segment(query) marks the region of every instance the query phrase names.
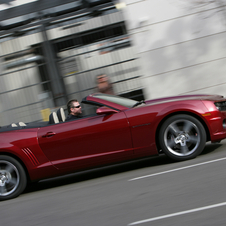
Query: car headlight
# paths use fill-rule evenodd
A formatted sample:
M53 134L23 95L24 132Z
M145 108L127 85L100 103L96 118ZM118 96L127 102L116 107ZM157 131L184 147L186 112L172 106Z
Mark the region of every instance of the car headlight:
M219 111L226 111L226 101L222 101L224 102L216 102L214 103L216 107Z

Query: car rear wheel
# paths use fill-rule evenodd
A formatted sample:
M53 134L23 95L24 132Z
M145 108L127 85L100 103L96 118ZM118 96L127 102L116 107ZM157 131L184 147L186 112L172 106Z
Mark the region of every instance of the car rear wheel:
M19 162L13 158L9 156L2 156L4 155L0 156L0 201L1 201L9 199L14 198L20 194L22 193L26 186L27 181L25 172L23 168Z
M163 152L169 157L174 160L180 161L181 160L187 160L195 157L201 153L204 148L206 141L206 133L204 128L200 121L190 115L186 115L180 114L181 115L176 115L169 118L164 122L160 130L159 137L159 141Z

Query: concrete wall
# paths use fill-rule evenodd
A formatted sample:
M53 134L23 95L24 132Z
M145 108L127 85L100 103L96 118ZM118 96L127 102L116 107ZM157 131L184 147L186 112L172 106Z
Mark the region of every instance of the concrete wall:
M164 96L183 94L208 93L218 94L226 96L226 24L221 13L216 13L216 9L214 9L214 5L209 5L200 8L196 7L190 1L168 0L148 0L144 1L134 0L126 0L127 5L123 10L127 23L127 27L131 36L141 63L144 76L142 80L146 99Z
M0 100L0 124L1 126L9 124L13 122L18 122L20 121L29 122L43 119L39 110L45 107L41 103L33 104L40 101L39 95L43 93L41 82L38 69L36 63L31 63L8 69L7 67L10 63L22 61L30 57L34 57L33 53L22 57L14 59L10 61L0 62L2 69L0 72L0 93L1 91ZM41 34L36 34L34 35L30 35L3 42L0 44L1 48L1 55L5 56L9 54L13 54L18 51L29 49L32 44L36 43L41 41ZM21 87L25 87L22 90Z

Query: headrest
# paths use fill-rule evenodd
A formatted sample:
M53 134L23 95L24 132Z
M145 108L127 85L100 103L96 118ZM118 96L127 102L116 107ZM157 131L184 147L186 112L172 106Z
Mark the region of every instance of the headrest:
M63 108L59 108L57 111L57 116L60 122L64 122L66 118L65 116L64 109Z
M49 122L50 124L54 124L59 123L59 120L57 116L56 112L52 112L49 116Z
M27 125L23 122L19 122L19 124L18 122L19 126L25 126Z

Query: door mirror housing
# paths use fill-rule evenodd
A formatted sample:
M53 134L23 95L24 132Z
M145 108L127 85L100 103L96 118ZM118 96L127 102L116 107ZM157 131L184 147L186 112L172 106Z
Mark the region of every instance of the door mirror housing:
M104 106L99 108L96 110L96 112L98 115L109 114L117 113L118 111Z

